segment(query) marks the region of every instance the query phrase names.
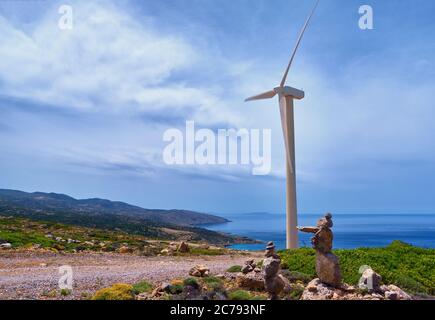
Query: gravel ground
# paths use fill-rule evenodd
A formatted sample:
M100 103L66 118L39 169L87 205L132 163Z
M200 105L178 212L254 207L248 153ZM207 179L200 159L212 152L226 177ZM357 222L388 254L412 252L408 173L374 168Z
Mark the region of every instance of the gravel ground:
M133 283L143 279L155 284L177 278L187 278L189 269L197 264L206 264L210 269L212 274L223 274L228 267L237 264L242 265L248 258L261 259L262 253L251 253L243 254L235 253L230 255L210 256L168 257L170 256L150 257L103 253L91 253L63 254L31 252L0 252L0 300L5 299L79 299L89 295L101 288L109 286L114 283ZM58 291L59 269L61 265L68 265L72 267L73 273L73 290L71 295L64 297L58 295L54 296L46 293Z

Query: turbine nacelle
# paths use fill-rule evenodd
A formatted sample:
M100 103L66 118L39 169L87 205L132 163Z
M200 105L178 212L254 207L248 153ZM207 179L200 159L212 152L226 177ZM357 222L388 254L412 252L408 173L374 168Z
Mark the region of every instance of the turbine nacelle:
M305 96L305 95L304 91L288 86L283 86L285 87L278 87L273 90L278 94L286 96L290 96L295 99L300 100L304 98Z
M272 90L246 99L245 102L250 101L268 99L272 98L276 95L286 96L290 96L295 99L299 100L304 98L306 96L305 95L304 91L292 87L286 86L282 87L277 87Z

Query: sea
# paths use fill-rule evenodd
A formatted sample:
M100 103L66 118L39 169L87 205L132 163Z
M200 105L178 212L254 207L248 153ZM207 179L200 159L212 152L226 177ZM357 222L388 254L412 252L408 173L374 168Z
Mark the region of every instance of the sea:
M365 247L386 247L396 239L417 246L427 248L435 248L435 214L333 214L334 249L347 249ZM285 215L281 214L255 213L246 213L244 214L234 214L222 216L232 221L224 224L203 226L207 229L244 236L261 241L263 243L251 244L240 244L232 245L231 248L242 250L264 250L266 242L273 240L278 249L285 249ZM315 226L317 220L322 216L311 214L299 214L298 219L298 226ZM313 235L299 232L300 247L310 246L310 239Z

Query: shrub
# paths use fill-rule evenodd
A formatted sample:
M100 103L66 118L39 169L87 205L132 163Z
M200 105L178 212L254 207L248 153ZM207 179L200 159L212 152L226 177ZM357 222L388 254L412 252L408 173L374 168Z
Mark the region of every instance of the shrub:
M137 295L141 293L148 292L149 292L153 289L153 285L146 281L140 281L132 286L132 292Z
M425 287L425 286L420 283L412 278L409 277L405 275L398 275L394 281L394 284L402 288L407 288L405 289L411 292L418 294L423 294L428 293L428 291Z
M58 293L58 291L56 290L51 290L49 291L45 290L42 292L42 296L48 297L49 298L53 298L57 297Z
M197 247L193 247L189 250L191 251L187 254L194 255L206 255L211 256L224 255L226 252L226 250L220 249L212 249L208 248L208 249ZM183 255L182 253L181 255Z
M286 277L289 281L293 282L300 281L306 283L310 282L312 279L313 278L309 275L301 272L287 270L283 270L282 273L282 275Z
M187 278L183 281L184 286L191 286L195 288L199 288L199 285L196 279L191 277Z
M63 296L67 296L71 294L71 290L67 289L63 288L65 289L61 289L60 293L62 297Z
M373 270L381 275L385 284L396 284L406 291L412 294L418 293L435 294L435 249L426 249L415 247L399 241L395 241L386 248L365 248L338 250L333 251L339 258L344 282L354 285L357 285L360 278L359 268L363 265L369 265ZM277 252L281 257L282 261L286 263L292 272L298 272L311 279L316 277L315 266L315 253L313 249L309 248L302 248L298 249L284 250Z
M134 296L132 290L133 286L126 284L114 284L113 286L108 288L102 289L96 292L92 299L93 300L130 300L134 299Z
M178 294L183 292L184 286L183 284L175 284L170 286L169 290L171 294Z
M81 295L80 294L82 300L91 300L92 298L92 294L88 292L82 292Z
M232 266L226 270L228 271L226 272L234 273L241 272L242 268L242 266L238 265L234 265Z
M213 276L211 276L203 278L203 280L206 284L210 284L217 283L222 284L223 281L222 280L218 278Z
M211 276L203 278L203 282L211 289L216 290L222 289L223 287L223 282L221 279Z
M250 292L243 290L237 290L229 293L229 295L228 295L230 300L249 300L253 297Z
M303 293L304 289L304 287L294 286L288 295L291 300L300 300L301 297Z

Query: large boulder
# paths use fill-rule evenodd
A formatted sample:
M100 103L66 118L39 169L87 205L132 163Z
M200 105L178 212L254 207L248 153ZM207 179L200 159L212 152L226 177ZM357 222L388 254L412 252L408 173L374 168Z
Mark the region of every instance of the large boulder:
M316 271L320 281L328 285L336 287L340 286L342 282L342 277L340 268L339 264L339 260L337 256L331 253L322 253L318 251L316 253Z
M262 273L251 272L247 274L239 273L236 278L236 283L238 287L250 290L264 290L265 288L264 277Z

